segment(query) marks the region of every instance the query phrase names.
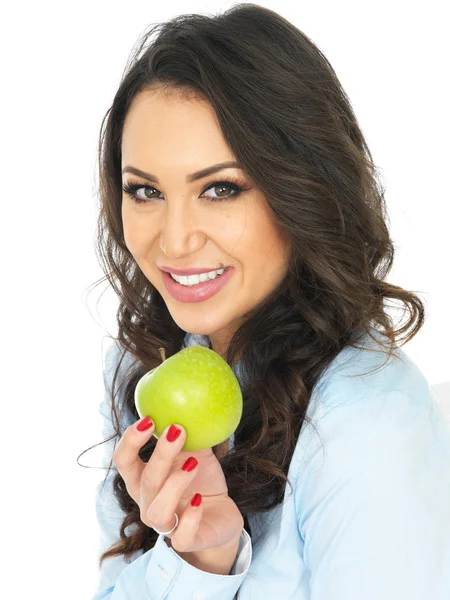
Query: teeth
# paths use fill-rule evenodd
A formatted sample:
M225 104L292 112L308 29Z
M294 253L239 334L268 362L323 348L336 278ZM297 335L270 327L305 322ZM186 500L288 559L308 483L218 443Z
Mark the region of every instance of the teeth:
M181 276L170 274L173 279L182 285L188 286L188 287L199 284L199 283L214 279L222 274L226 269L220 269L213 271L197 275Z

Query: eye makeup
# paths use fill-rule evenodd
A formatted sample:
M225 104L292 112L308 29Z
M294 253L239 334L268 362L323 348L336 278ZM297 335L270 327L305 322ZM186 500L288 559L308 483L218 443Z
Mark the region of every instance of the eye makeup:
M203 190L202 195L208 190L220 187L230 188L233 191L229 195L216 197L204 196L209 200L213 202L236 199L242 192L246 191L251 188L245 186L241 181L233 177L228 177L227 180L216 181L210 184ZM159 191L156 187L144 184L134 181L130 181L122 185L122 189L124 193L130 196L134 202L139 204L143 203L146 204L155 200L161 199L157 197L151 198L143 198L137 195L137 191L141 189Z

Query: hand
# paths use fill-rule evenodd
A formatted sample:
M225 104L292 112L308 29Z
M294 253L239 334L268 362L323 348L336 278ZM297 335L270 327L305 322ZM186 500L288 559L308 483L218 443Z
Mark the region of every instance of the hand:
M170 538L173 550L184 553L199 552L221 546L231 547L239 538L244 527L244 520L237 506L229 496L224 474L219 462L210 447L200 451L186 452L181 450L186 440L186 433L183 427L177 424L181 432L178 438L173 442L169 442L166 436L170 426L166 428L156 444L154 451L147 463L143 462L138 455L140 448L149 440L155 429L154 423L147 431L137 431L136 423L126 429L113 454L113 459L131 497L140 506L140 517L142 522L161 531L169 531L175 524L175 511L179 517L179 523L174 531L166 536ZM181 467L189 457L193 457L199 462L191 472L184 472ZM196 492L202 494L202 503L197 507L192 507L190 503Z

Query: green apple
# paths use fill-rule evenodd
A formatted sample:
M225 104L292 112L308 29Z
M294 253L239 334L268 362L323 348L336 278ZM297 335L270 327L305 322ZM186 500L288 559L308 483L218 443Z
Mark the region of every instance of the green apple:
M228 363L216 352L202 346L188 346L166 360L161 348L162 364L143 375L136 385L134 397L137 411L140 417L149 416L155 424L154 436L159 439L166 427L173 423L182 425L186 432L186 440L182 450L187 451L195 451L215 446L227 440L236 429L242 417L243 403L241 390L239 382Z

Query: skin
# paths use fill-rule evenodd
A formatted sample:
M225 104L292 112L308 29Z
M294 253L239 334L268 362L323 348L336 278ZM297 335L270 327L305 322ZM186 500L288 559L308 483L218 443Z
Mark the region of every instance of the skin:
M263 300L282 280L286 273L289 248L263 194L246 173L238 168L229 168L187 184L187 175L215 164L236 159L224 138L213 108L203 99L153 88L142 92L134 98L125 120L122 139L122 168L130 166L155 175L159 183L128 173L122 173L123 183L135 182L143 186L136 191L137 196L151 201L139 205L125 192L122 198L122 216L125 242L141 271L162 296L174 321L185 331L209 335L214 351L224 356L230 339L249 311ZM139 449L152 433L153 427L146 434L138 433L133 424L122 437L113 457L131 495L141 508L141 520L165 532L173 526L174 511L180 516L179 524L171 536L171 547L189 563L202 570L218 574L228 574L236 555L244 521L239 509L230 497L219 460L228 449L228 440L218 446L197 452L181 452L185 434L184 428L178 442L171 444L161 435L147 466L138 459ZM167 293L158 265L179 268L198 267L215 269L221 264L235 266L234 274L224 288L206 301L181 304ZM232 187L222 188L222 184L207 189L211 184L228 180L233 175L246 190L235 196ZM191 474L184 473L180 467L189 456L195 456L200 463ZM199 510L190 507L190 500L195 492L202 494L203 500ZM228 200L212 201L220 196L231 196Z
M151 187L138 189L137 196L151 201L144 204L136 204L130 196L122 193L122 218L126 245L143 273L162 296L174 321L185 331L209 336L214 350L224 357L229 341L248 311L264 299L282 280L286 272L289 247L262 192L245 172L237 168L228 168L191 183L186 182L186 175L215 164L237 159L225 141L215 113L210 104L201 98L174 93L155 87L139 93L134 99L125 120L122 141L122 170L127 164L157 176L159 184L129 173L122 174L123 182L132 181ZM176 268L201 267L217 268L221 264L235 266L233 277L217 294L202 302L184 303L174 300L166 290L158 264ZM226 181L229 175L239 178L241 186L250 189L235 196L232 188L217 186L206 190L213 182ZM230 199L215 202L211 199L228 195Z
M238 507L229 496L225 477L220 464L210 448L198 451L188 452L182 450L187 434L181 425L179 438L171 442L167 439L168 426L158 440L155 449L146 464L139 456L139 450L153 435L155 428L153 423L150 428L140 432L133 424L126 429L114 451L113 458L119 472L124 480L129 494L139 506L142 522L161 531L169 531L174 525L174 512L179 516L179 523L174 531L166 536L166 543L187 562L200 570L228 576L236 556L244 521ZM197 464L191 472L182 471L182 466L191 456L197 460ZM202 503L196 508L191 506L190 502L195 493L202 494Z

